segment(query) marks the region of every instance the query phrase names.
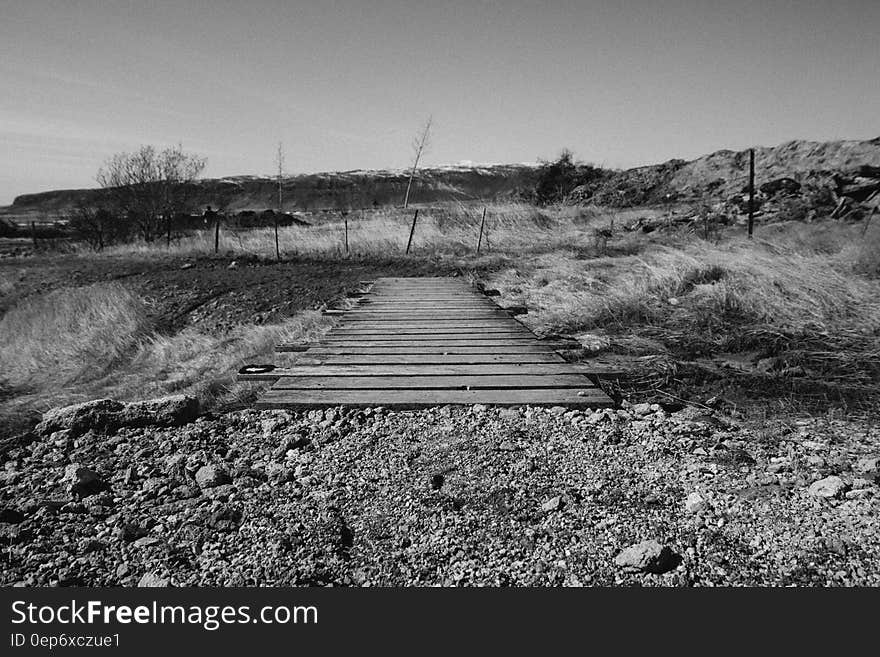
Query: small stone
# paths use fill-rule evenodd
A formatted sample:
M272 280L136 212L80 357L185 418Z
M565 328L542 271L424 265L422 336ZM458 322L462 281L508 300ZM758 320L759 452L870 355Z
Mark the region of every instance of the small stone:
M222 466L216 465L205 465L198 469L195 476L196 482L202 489L228 484L232 481L228 472Z
M152 546L161 543L161 539L155 536L145 536L134 541L133 544L136 547L140 548Z
M651 413L651 405L647 403L640 403L632 406L631 410L633 414L640 416L644 416Z
M227 269L231 270L236 269L238 265L237 261L232 261L227 267Z
M629 572L636 572L663 573L672 569L677 565L674 553L668 546L664 546L655 540L649 540L628 547L621 551L614 559L615 564Z
M559 509L562 504L562 500L560 496L555 496L547 500L542 503L541 508L545 513L548 513Z
M141 588L153 588L168 587L170 580L167 578L162 577L152 572L147 572L140 579L137 586Z
M101 478L97 473L90 469L74 463L68 466L65 471L65 479L69 481L68 488L69 492L75 497L81 499L101 492L110 488Z
M487 410L487 406L482 404L474 404L472 407L473 412L476 413L482 413L486 411Z
M562 406L554 406L549 409L551 413L556 416L561 416L566 413L568 409Z
M510 440L503 440L499 445L498 449L502 451L515 451L517 448L517 444Z
M520 416L519 410L512 408L502 408L499 413L499 417L503 419L518 420Z
M687 496L685 503L685 509L688 514L698 514L706 507L706 499L696 491Z
M865 457L859 459L856 465L856 471L860 473L870 473L880 471L880 457Z
M838 497L845 491L846 485L840 477L836 476L830 476L815 482L808 487L808 493L814 496L829 499Z
M442 474L436 474L431 477L430 481L430 485L433 490L440 490L444 483L445 479Z

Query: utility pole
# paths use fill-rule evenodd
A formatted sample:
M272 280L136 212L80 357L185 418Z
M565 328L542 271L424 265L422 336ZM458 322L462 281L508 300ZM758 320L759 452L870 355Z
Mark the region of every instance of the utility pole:
M754 204L755 164L755 154L754 149L750 149L749 168L749 207L748 230L748 235L749 239L752 239L754 226Z

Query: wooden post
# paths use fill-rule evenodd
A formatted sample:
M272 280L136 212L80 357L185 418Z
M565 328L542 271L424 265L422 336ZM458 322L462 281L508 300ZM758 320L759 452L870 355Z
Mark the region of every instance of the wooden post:
M749 202L748 237L751 239L753 235L754 225L754 194L755 172L755 154L754 149L750 149L749 180Z
M482 239L484 229L486 214L486 206L483 209L480 227L477 247L476 252L479 256L481 247Z
M35 222L31 220L30 224L33 243L35 249L38 247L36 227L35 226Z
M348 222L346 213L343 216L344 221L345 235L345 250L347 256L349 254L349 250L348 227Z
M409 254L411 246L415 228L419 210L416 208L414 215L407 245L405 254Z
M276 249L276 260L280 262L281 258L280 257L279 238L278 233L278 220L276 215L274 225L275 251Z
M215 220L214 250L216 255L219 251L219 239L220 223L220 219L219 214Z

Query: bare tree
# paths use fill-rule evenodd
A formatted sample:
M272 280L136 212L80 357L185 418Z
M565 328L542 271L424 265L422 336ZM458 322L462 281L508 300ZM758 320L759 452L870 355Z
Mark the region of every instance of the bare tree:
M413 140L413 150L414 154L412 166L406 190L403 206L405 210L408 206L412 183L421 157L429 145L430 135L430 131L432 124L432 117L429 117L420 132Z
M176 215L187 210L192 190L192 183L200 176L206 165L206 160L202 157L184 152L181 145L160 151L151 146L144 146L132 153L120 152L107 160L96 176L98 184L109 191L109 197L115 207L116 214L135 226L145 241L152 241L162 233L163 227L170 232L171 223Z

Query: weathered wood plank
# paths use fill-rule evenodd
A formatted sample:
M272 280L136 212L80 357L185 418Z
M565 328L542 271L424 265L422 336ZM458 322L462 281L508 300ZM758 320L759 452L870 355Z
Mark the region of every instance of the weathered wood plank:
M513 376L536 375L591 374L593 369L583 364L562 362L545 364L525 363L512 363L468 365L464 364L437 365L295 365L284 368L277 368L270 373L238 375L241 380L257 380L274 379L284 376L336 376L340 377L359 376L389 376L398 377L421 376L442 376L457 377L475 375L509 375Z
M392 394L387 390L280 390L270 389L257 403L257 408L312 407L322 407L342 405L359 407L378 406L397 409L430 407L451 404L488 404L500 406L541 405L557 405L571 407L611 406L611 400L598 389L579 390L571 388L559 389L523 389L436 390L417 390L397 391Z
M346 340L350 336L357 336L361 335L378 336L389 339L400 337L404 339L414 339L429 338L435 336L442 337L464 336L475 339L485 338L490 339L508 337L520 337L530 339L536 339L535 335L523 327L514 325L507 325L496 323L489 326L445 326L439 329L435 326L426 326L420 325L410 328L395 326L395 331L389 331L387 325L377 329L370 326L351 328L346 328L340 325L326 336L337 336Z
M330 336L319 343L311 345L315 347L323 346L338 348L345 347L349 348L362 347L417 347L421 348L430 347L466 347L485 348L508 346L533 346L537 344L544 347L554 347L558 344L565 343L538 342L533 338L521 335L513 337L500 338L494 337L490 334L474 337L468 336L463 339L457 337L445 338L427 335L417 336L396 336L395 340L386 336L378 336L374 338Z
M594 387L592 383L586 376L579 374L566 374L564 375L506 375L498 376L480 375L451 377L447 376L412 376L408 377L380 376L325 377L286 376L279 377L272 389L331 389L335 390L382 389L394 390L405 389L443 389L447 390L462 389L528 389L551 388L574 388L587 390Z
M308 350L308 356L341 355L418 355L426 354L435 355L522 354L542 354L555 353L552 347L538 344L487 346L481 345L470 345L452 346L448 345L430 346L411 345L407 346L365 346L331 345L327 344L314 346Z
M422 321L400 322L368 321L348 323L343 321L336 325L334 332L350 330L371 331L382 331L390 333L397 333L406 330L432 331L439 333L444 333L464 329L469 331L475 329L495 329L500 332L508 332L520 329L527 332L526 328L516 323L507 322L502 319L496 320L462 320L450 322L445 322L441 325L433 321Z
M427 364L435 365L452 364L537 363L549 363L566 362L559 356L553 352L545 354L435 354L343 355L337 356L329 355L316 358L307 357L297 360L303 364L326 365L366 365L370 364L387 365Z

